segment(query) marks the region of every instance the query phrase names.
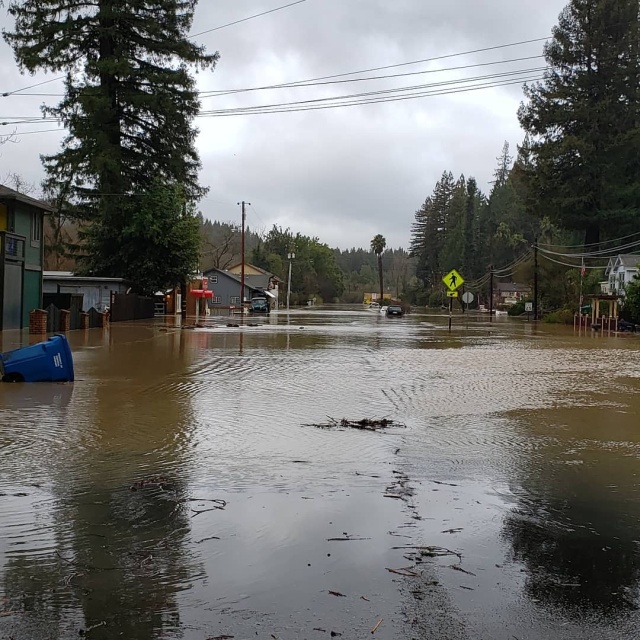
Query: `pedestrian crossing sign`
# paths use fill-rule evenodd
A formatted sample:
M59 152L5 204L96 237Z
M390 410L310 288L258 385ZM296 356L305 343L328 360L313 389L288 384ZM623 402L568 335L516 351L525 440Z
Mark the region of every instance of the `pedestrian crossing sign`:
M464 280L460 274L457 270L453 269L448 274L443 277L443 281L446 287L451 291L455 291L463 285Z

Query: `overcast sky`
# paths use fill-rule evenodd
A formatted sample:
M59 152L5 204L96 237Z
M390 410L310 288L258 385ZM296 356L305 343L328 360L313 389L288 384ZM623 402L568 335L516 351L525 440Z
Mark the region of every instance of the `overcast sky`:
M249 200L248 223L252 228L268 230L274 223L316 237L334 247L368 246L373 235L383 233L389 246L408 246L411 222L444 169L474 177L486 191L504 140L514 149L523 137L515 115L523 94L519 84L384 103L290 113L198 118L198 145L202 160L201 182L211 190L199 206L207 218L239 222L238 200ZM446 0L305 0L297 5L200 36L197 40L222 56L216 70L197 76L202 92L254 87L305 80L404 63L548 36L567 0ZM202 98L203 111L309 100L471 78L542 66L542 59L502 62L542 54L542 41L341 78L420 72L485 63L503 63L442 72L348 83L257 91ZM19 143L0 147L0 182L12 171L37 184L43 176L39 155L57 151L63 132L48 132L19 136ZM199 0L193 34L287 4L293 0ZM21 76L8 45L0 43L0 95L54 76ZM0 122L17 115L38 115L41 101L56 102L56 96L16 95L0 99ZM56 125L44 123L18 126L20 132L50 130ZM63 83L54 81L31 92L60 93ZM515 77L472 81L471 84L519 80ZM11 27L8 16L0 9L3 26ZM463 84L449 84L447 89L460 89Z

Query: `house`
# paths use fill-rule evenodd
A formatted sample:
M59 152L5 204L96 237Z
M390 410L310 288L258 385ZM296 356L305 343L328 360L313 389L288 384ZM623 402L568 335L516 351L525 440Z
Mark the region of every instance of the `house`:
M44 216L52 212L52 206L2 185L0 185L0 330L19 329L29 326L29 311L42 307L42 281L44 257Z
M281 286L285 282L273 274L254 265L245 263L245 283L252 287L269 293L272 308L279 308L280 304L280 292ZM242 266L242 262L228 268L227 271L241 277ZM283 288L283 296L284 294L284 286Z
M530 286L513 283L504 283L500 282L495 285L494 292L494 307L503 306L512 306L521 301L531 296L531 290Z
M244 295L241 296L241 276L226 270L212 268L204 272L204 277L208 278L208 288L213 291L213 297L209 302L211 308L232 308L241 306L241 297L243 297L245 302L251 300L252 297L261 296L268 298L271 308L276 308L277 298L272 289L269 289L269 279L264 277L250 276L245 275ZM267 286L259 286L259 283Z
M606 294L617 294L624 296L626 286L633 281L634 277L639 273L640 255L634 254L620 254L615 257L610 258L605 273L607 280L601 284L602 292Z
M50 294L68 294L83 295L82 311L88 312L92 307L101 313L111 306L111 293L126 293L130 286L121 278L114 278L87 276L77 276L73 272L57 271L43 271L43 291L45 299Z

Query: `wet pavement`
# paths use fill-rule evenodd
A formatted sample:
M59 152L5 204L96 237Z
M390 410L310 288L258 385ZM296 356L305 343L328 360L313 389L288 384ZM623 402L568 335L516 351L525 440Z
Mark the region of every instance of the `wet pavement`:
M637 638L640 600L640 397L640 337L575 336L571 330L504 319L489 325L485 318L462 320L449 337L444 317L416 314L395 320L365 310L320 308L248 321L259 326L227 327L228 318L210 318L203 329L182 329L171 322L114 325L109 329L70 333L78 380L72 385L0 385L0 640L77 638L250 638L505 639ZM390 418L404 425L375 432L315 427L329 418ZM4 333L1 349L13 348L24 337Z

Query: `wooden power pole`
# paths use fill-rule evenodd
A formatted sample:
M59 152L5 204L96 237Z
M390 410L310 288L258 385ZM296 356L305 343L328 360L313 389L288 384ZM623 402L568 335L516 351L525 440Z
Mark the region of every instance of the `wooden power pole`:
M242 221L241 244L241 287L240 294L241 314L244 314L244 301L245 279L245 234L246 212L246 205L251 205L251 203L243 201L237 204L242 206Z

